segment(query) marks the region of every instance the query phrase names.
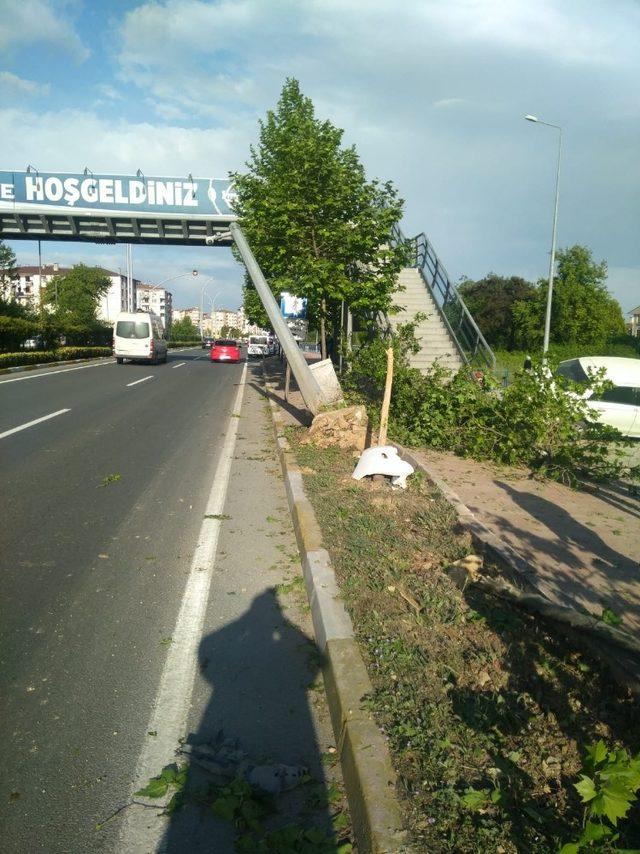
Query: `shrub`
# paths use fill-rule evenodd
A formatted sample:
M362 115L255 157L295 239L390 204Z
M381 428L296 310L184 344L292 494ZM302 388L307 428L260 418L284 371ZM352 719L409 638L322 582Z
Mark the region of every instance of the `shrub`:
M184 347L197 346L201 346L202 341L199 337L198 339L182 341L168 341L167 344L168 349L172 349Z
M24 351L13 353L6 353L0 354L0 369L18 366L36 365L44 363L65 361L77 359L112 356L112 349L108 347L63 347L53 351Z
M408 355L415 346L413 324L407 324L390 337L373 337L353 355L346 385L352 396L368 403L373 423L377 421L386 368L385 350L391 342L395 352L394 378L389 423L390 435L407 445L423 445L478 459L529 467L542 475L574 484L579 476L597 478L620 476L628 471L622 462L622 445L629 444L618 431L601 423L581 395L568 393L584 391L576 387L561 385L548 368L538 364L531 372L517 371L513 384L501 391L496 381L486 375L480 383L469 368L464 368L452 377L450 372L436 364L425 376L409 366ZM602 378L594 377L592 383L597 390L603 386Z

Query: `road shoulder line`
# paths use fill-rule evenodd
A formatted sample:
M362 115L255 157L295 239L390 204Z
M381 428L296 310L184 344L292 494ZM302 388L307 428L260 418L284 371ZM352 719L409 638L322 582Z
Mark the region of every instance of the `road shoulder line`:
M153 738L145 737L137 765L131 797L166 765L174 761L176 752L185 733L197 666L197 650L201 637L228 486L240 419L230 418L216 468L179 612L150 718L144 731L156 733ZM122 827L118 851L133 854L143 851L156 851L165 826L154 820L156 810L149 810L138 797L128 811ZM239 412L243 401L247 369L245 364L231 411ZM150 805L158 807L158 801L149 801Z

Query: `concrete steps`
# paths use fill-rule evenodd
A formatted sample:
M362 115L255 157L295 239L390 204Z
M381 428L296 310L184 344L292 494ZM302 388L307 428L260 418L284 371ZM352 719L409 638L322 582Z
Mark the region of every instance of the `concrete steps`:
M410 364L425 373L436 361L444 367L454 372L463 366L464 362L457 345L442 318L435 302L418 268L405 268L398 275L398 285L404 289L395 291L392 304L402 307L399 312L388 316L392 327L396 328L398 324L412 322L417 313L427 314L427 318L419 323L416 328L416 335L421 345L420 351L410 357Z

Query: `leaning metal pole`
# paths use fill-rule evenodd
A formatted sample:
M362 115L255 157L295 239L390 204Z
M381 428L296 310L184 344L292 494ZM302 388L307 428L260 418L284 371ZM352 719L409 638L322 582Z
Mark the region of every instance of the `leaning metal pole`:
M560 168L562 152L562 129L558 126L550 125L559 129L559 138L557 162L555 196L555 200L552 233L552 239L548 283L543 346L543 357L546 358L549 347L552 308L556 245L559 196L559 188Z
M239 225L233 221L230 225L230 231L251 279L257 291L296 380L306 405L312 414L316 415L325 401L319 384L311 371L304 356L282 316L278 305L266 281Z

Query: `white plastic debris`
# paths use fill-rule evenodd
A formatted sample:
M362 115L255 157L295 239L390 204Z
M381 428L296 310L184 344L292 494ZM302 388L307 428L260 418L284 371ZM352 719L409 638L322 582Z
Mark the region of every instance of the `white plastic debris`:
M364 450L360 457L352 476L355 480L359 480L365 477L379 474L391 477L393 486L406 488L406 480L409 475L414 473L414 469L410 464L399 457L397 449L393 446L374 447Z

